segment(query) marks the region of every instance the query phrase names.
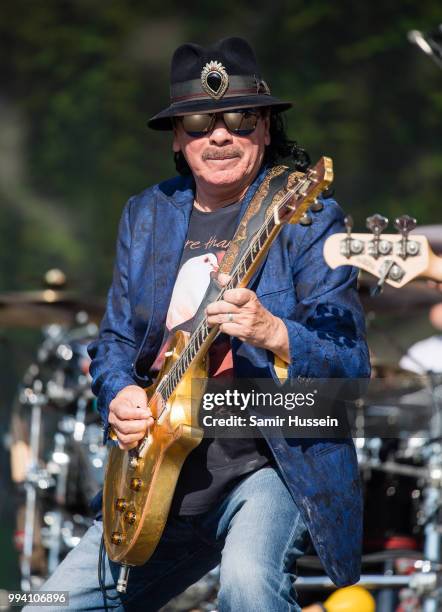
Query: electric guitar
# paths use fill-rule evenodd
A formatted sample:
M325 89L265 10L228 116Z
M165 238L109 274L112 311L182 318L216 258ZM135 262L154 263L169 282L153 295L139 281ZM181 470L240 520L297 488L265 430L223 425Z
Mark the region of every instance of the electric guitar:
M200 385L191 385L192 379L208 379L207 351L218 334L218 325L209 329L204 317L191 335L178 331L174 336L164 364L153 385L145 389L155 422L135 449L126 451L114 446L110 449L103 491L103 522L105 548L110 559L122 565L119 590L124 592L124 584L127 580L128 566L144 564L153 553L163 532L181 467L188 454L201 442L203 432L191 407L199 404L205 389ZM246 247L240 250L229 273L232 278L226 287L220 289L216 299L221 299L226 289L247 286L263 261L267 251L285 223L309 222L305 217L307 209L312 206L318 210L323 204L315 199L333 180L332 160L323 156L315 166L304 174L291 171L285 166L276 166L269 171L252 199L250 206L256 201L257 208L266 211L256 230L247 239L247 227L240 224L231 243L240 238ZM220 270L233 251L225 253Z
M432 250L425 235L409 234L416 226L416 220L406 215L396 218L395 224L398 234L383 234L389 220L377 213L367 219L367 227L371 230L372 234L360 233L352 233L353 222L350 216L346 217L346 225L347 233L336 233L329 237L324 244L323 253L326 262L332 269L346 265L351 265L364 270L379 278L377 288L380 292L384 283L400 288L419 276L442 282L442 257L437 256Z

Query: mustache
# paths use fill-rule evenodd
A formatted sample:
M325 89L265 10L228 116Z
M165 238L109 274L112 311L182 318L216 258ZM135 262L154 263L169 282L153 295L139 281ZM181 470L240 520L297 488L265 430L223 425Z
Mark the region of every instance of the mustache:
M238 157L242 157L243 154L241 149L236 146L228 146L220 148L209 148L205 150L202 154L202 160L217 159L221 159Z

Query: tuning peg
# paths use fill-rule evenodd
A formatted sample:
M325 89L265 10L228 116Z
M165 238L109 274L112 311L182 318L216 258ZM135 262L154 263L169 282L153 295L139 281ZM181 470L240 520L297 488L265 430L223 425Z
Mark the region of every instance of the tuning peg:
M379 214L375 214L367 218L366 223L367 228L377 237L381 234L388 225L389 219Z
M310 215L309 215L305 212L302 216L300 220L300 224L304 226L307 226L312 224L312 219Z
M354 225L354 222L352 217L350 214L346 216L345 215L344 222L347 234L350 236L351 233Z
M324 206L323 202L315 198L310 207L310 210L313 212L320 212L322 209L323 211Z
M416 227L417 223L416 219L408 215L403 215L395 219L394 225L397 230L403 235L401 236L407 237L409 233Z

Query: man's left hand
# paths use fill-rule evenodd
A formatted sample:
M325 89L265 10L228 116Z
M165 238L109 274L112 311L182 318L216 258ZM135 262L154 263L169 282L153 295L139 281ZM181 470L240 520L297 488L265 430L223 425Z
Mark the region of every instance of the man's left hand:
M220 331L255 346L269 350L288 363L290 363L288 334L287 329L283 321L274 315L263 306L253 291L243 288L226 290L222 299L208 305L206 311L208 326L220 324Z

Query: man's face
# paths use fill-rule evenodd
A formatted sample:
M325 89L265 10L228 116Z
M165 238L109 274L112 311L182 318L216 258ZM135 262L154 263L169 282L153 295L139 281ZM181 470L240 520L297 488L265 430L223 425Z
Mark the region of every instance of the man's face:
M218 114L212 131L200 137L192 137L186 133L179 119L175 122L173 144L173 151L183 153L196 181L205 183L205 187L212 187L218 189L223 186L230 187L247 185L254 178L262 162L266 145L270 144L269 127L270 123L269 113L265 111L260 114L257 125L253 132L246 136L240 136L230 131L226 126L222 118L222 114Z

